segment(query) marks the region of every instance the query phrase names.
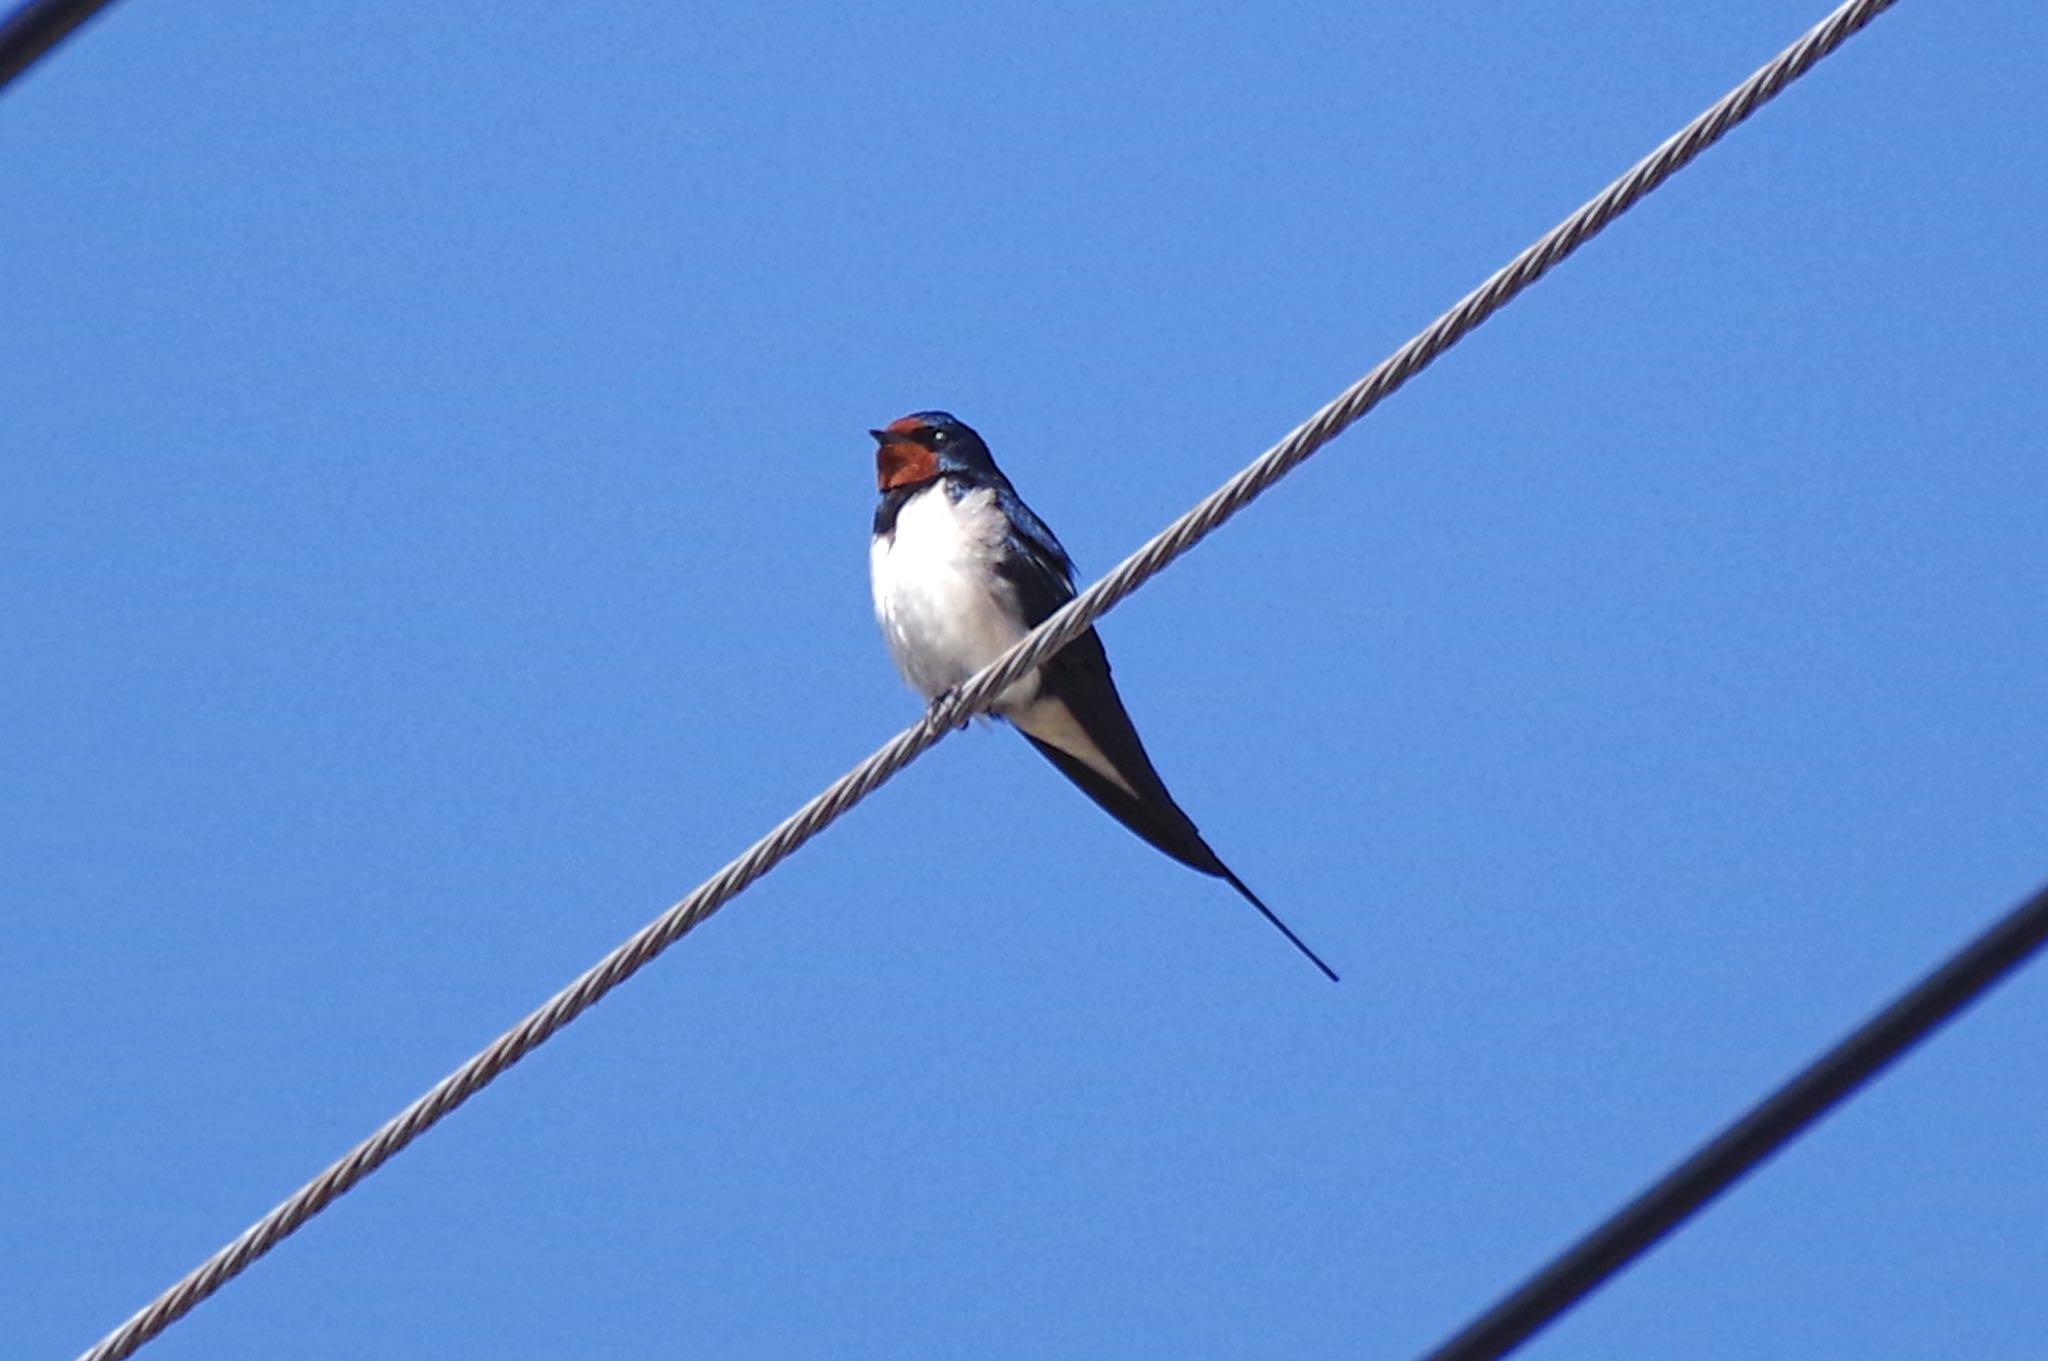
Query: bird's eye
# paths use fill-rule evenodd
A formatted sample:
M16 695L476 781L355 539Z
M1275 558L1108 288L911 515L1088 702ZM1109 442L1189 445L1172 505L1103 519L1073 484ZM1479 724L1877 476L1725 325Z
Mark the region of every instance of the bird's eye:
M949 443L951 439L950 432L944 429L934 429L930 435L930 442L935 447Z

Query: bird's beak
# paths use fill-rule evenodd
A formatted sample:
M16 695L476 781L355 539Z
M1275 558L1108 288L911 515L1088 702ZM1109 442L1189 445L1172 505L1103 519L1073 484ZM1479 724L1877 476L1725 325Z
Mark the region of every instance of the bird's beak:
M885 430L872 429L868 432L877 441L878 445L886 445L896 441L898 437Z

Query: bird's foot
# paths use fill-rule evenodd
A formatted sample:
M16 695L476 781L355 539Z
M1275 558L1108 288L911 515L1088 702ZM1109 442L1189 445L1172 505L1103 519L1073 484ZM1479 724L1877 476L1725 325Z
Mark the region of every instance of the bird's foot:
M949 687L931 699L928 706L928 716L933 723L942 728L954 728L965 729L971 721L971 714L953 712L958 703L959 695L958 687Z

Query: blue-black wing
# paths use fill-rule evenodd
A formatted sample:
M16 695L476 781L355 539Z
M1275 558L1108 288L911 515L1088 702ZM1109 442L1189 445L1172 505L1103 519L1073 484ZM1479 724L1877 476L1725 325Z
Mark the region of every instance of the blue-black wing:
M1040 698L1060 702L1128 787L1122 787L1073 754L1019 729L1032 745L1099 806L1159 851L1198 871L1225 880L1333 982L1339 977L1206 845L1197 828L1169 793L1143 746L1114 683L1105 648L1092 626L1040 667ZM1052 532L998 475L996 490L1009 526L1008 551L1001 555L996 570L1015 591L1027 625L1035 627L1075 597L1073 562Z
M1090 739L1136 793L1136 798L1072 755L1027 733L1026 739L1106 811L1163 853L1206 874L1233 878L1164 785L1135 730L1114 683L1105 650L1097 632L1091 627L1041 667L1041 695L1062 701ZM1075 596L1072 561L1048 527L1011 491L1003 491L1012 541L997 570L1016 592L1027 623L1034 628Z

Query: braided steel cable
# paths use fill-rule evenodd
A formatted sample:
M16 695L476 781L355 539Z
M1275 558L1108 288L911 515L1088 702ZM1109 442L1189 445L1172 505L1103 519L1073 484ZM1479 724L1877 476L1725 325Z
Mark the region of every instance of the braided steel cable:
M1002 657L931 707L923 717L789 816L761 839L396 1116L87 1351L78 1361L120 1361L181 1317L759 878L971 716L986 710L997 695L1308 458L1655 188L1898 0L1850 0L1510 262L1413 339L1055 614Z
M1093 621L1298 466L1537 280L1885 10L1897 0L1856 0L1846 3L1528 248L1277 444L1048 619L1034 633L962 687L942 715L960 721L986 708L995 696L1086 629Z

